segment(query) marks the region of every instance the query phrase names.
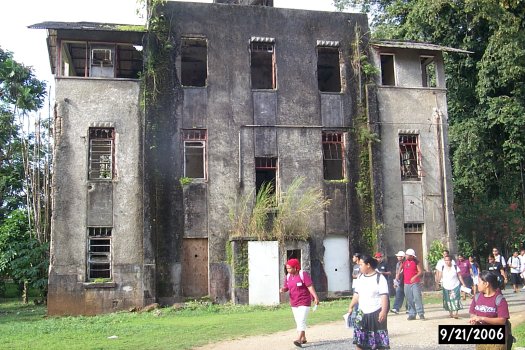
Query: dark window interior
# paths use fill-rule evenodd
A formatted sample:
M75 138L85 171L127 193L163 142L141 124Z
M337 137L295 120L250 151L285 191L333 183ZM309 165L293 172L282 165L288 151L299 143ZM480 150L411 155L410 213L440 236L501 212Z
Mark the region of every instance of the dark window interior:
M256 182L256 192L258 193L263 185L268 183L272 185L272 191L275 195L276 191L276 180L277 162L277 158L263 157L255 157Z
M274 44L265 42L251 42L251 77L252 89L275 89Z
M343 153L344 149L343 140L343 133L337 132L323 132L322 136L323 154L323 164L324 180L339 180L344 179L344 157Z
M196 87L202 87L206 86L207 74L207 43L205 39L199 38L183 38L181 46L181 83L183 86Z
M395 80L394 61L394 56L392 55L380 55L381 61L381 84L384 85L391 86L395 86L396 84Z
M339 59L339 48L335 47L317 47L318 55L317 72L319 92L340 92L341 90L340 66Z

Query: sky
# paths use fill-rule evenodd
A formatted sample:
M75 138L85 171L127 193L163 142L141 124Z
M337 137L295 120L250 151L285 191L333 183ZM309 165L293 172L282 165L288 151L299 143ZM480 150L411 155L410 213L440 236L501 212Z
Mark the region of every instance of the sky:
M42 22L49 21L76 22L81 21L134 24L143 24L144 20L137 13L137 0L11 0L2 2L2 12L0 16L0 48L13 52L16 61L25 65L32 67L38 79L48 82L53 82L46 43L47 30L37 29L30 29L26 26ZM331 0L274 0L274 7L280 7L324 11L335 11ZM211 0L193 0L193 2L214 2Z

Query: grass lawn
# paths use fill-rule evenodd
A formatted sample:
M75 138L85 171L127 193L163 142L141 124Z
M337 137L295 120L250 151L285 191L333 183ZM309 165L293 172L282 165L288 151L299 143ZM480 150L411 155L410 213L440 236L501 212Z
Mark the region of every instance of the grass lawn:
M147 313L136 313L122 312L104 315L87 317L47 317L45 306L25 305L13 299L0 299L0 349L180 349L189 349L196 346L227 339L260 334L267 334L295 328L295 326L289 306L285 304L273 307L259 307L239 305L217 305L193 302L187 303L184 309L165 308ZM322 303L317 310L309 315L309 325L340 320L342 325L342 315L347 311L349 299L341 299ZM513 332L520 341L518 345L525 345L525 324L514 326ZM435 304L441 302L440 294L425 294L425 304ZM110 340L111 336L118 336Z

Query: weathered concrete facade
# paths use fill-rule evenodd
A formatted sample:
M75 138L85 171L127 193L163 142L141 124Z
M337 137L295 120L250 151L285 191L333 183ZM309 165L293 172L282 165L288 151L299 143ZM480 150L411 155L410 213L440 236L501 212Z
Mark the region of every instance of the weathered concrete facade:
M433 239L446 240L451 248L455 241L446 133L446 100L441 52L437 49L423 52L408 48L388 48L396 57L397 86L384 86L380 80L366 92L359 70L360 55L369 51L367 16L360 14L316 12L273 8L270 1L227 1L215 4L169 2L157 9L167 25L168 40L151 32L101 25L87 31L85 25L45 24L34 27L53 29L49 42L52 65L57 76L55 129L56 136L51 259L49 286L49 314L94 314L157 302L168 304L190 298L208 296L215 301L249 302L250 297L242 273L255 273L238 264L247 252L243 240L231 240L229 214L236 202L259 187L263 181L273 181L278 192L285 191L296 178L305 177L303 188L320 188L332 202L326 211L310 217L310 239L306 242L283 242L277 251L279 266L290 256L301 256L305 268L311 271L319 295L338 295L350 291L350 261L367 221L356 189L365 171L359 170L363 145L358 143L357 120L361 104L367 105L370 128L378 134L382 142L371 144L371 162L375 224L382 228L377 244L390 258L399 250L408 248L406 224L424 227L421 237L423 257ZM417 134L424 176L414 181L401 181L399 134ZM423 88L420 83L420 55L435 57L438 87ZM372 46L374 65L381 67L381 46ZM138 65L144 59L147 75L142 85L138 79ZM281 284L285 273L280 268L275 277ZM81 49L89 59L82 62Z

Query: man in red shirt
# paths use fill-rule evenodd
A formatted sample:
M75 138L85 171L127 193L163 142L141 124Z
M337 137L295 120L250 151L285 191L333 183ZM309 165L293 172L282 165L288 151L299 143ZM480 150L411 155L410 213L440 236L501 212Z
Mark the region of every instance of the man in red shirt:
M406 260L403 262L404 288L405 295L408 308L408 320L416 320L416 313L418 314L420 319L424 321L424 310L422 298L421 282L420 278L423 273L423 270L420 262L417 258L414 249L406 249L405 256Z

